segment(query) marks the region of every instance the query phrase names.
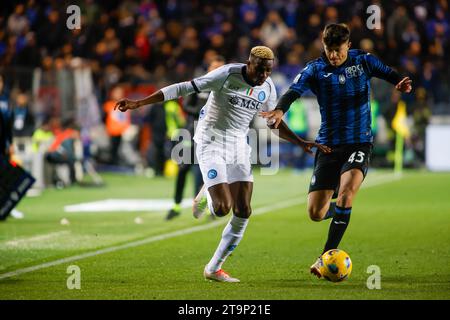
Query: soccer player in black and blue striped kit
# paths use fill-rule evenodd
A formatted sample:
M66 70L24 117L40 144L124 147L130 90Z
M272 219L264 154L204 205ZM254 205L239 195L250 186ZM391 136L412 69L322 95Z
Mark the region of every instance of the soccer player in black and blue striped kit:
M361 50L350 50L351 43L349 42L350 32L346 24L330 24L325 27L322 40L324 48L322 56L306 65L289 89L280 99L274 111L260 113L264 117L274 122L276 127L293 102L309 89L317 96L322 120L316 142L331 147L333 152L327 154L317 151L315 159L314 170L310 185L308 199L308 210L311 220L316 221L332 218L326 243L323 252L337 248L349 223L353 201L366 175L372 149L373 137L371 130L370 91L370 78L375 77L383 79L393 84L399 91L409 93L412 89L411 80L407 77L401 77L399 73L384 64L376 57ZM311 267L310 272L321 278L320 269L322 262L320 256ZM334 194L338 196L335 203L331 202Z

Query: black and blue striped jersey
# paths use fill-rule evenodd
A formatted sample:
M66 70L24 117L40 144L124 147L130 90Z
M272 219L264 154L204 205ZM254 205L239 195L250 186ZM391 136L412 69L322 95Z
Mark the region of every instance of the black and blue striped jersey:
M373 142L373 136L371 130L370 91L370 78L374 76L396 84L401 80L400 75L395 71L381 62L378 58L361 50L351 49L348 53L348 59L338 67L332 66L324 54L319 58L308 63L304 69L299 73L290 87L290 92L294 91L299 97L309 89L317 96L322 122L315 142L332 146L335 145Z

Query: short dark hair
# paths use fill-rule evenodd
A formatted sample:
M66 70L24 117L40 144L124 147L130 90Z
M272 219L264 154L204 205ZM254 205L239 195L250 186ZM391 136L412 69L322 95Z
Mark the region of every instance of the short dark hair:
M339 23L341 24L329 24L324 28L323 35L323 40L326 46L328 47L339 46L344 43L348 41L350 37L350 31L347 25L343 23Z

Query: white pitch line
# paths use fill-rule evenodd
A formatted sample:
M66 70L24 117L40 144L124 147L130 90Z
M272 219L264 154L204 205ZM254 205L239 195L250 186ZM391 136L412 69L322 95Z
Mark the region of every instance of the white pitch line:
M22 238L14 240L7 241L5 244L7 246L13 246L15 247L21 245L26 245L32 243L34 243L40 241L47 240L60 236L70 233L71 232L67 230L65 231L61 231L30 237L26 238Z
M217 221L212 222L199 226L192 227L168 233L155 236L121 245L111 247L98 250L53 261L5 273L0 275L0 280L36 271L42 269L51 267L96 256L121 250L136 247L154 242L189 234L213 228L220 225L228 222L228 219L222 219ZM286 208L302 204L306 202L306 197L291 199L280 203L255 209L252 215L260 215L277 210ZM384 175L372 182L370 181L363 185L363 188L367 188L394 181L401 179L401 176L396 176L392 174Z

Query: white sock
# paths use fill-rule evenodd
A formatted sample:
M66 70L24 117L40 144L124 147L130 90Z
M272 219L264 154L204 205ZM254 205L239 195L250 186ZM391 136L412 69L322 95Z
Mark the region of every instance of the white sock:
M214 217L215 215L213 204L212 198L207 188L205 191L207 198L207 202L208 208L212 215L213 213Z
M217 271L221 269L222 265L226 259L236 247L238 245L242 238L248 223L248 219L242 218L237 217L233 215L223 231L221 240L218 247L215 252L214 255L210 261L207 266L207 271L212 273Z

